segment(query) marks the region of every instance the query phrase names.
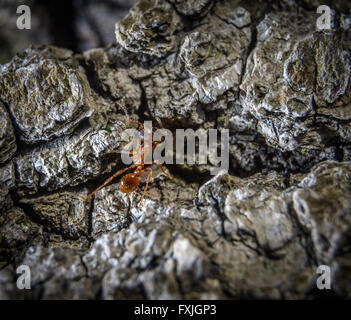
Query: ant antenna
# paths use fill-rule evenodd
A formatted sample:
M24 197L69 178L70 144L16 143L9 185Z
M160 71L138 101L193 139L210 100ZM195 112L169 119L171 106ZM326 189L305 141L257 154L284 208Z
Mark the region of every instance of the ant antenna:
M164 127L162 123L160 118L157 116L155 118L157 122L161 129L164 129Z
M127 111L126 107L120 103L118 102L120 101L116 101L114 102L117 108L118 109L122 110L127 118L128 121L130 118Z

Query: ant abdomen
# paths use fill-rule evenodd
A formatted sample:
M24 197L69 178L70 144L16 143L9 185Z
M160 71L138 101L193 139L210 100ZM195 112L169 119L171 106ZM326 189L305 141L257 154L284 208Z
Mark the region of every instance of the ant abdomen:
M134 191L138 188L140 181L139 182L139 178L135 173L131 173L126 175L121 179L120 184L120 191L124 193L130 193Z

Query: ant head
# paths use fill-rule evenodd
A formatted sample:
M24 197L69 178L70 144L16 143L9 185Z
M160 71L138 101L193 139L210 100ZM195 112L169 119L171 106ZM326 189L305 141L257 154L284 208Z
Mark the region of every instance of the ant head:
M139 178L136 174L132 173L126 175L121 179L120 184L120 191L124 193L130 193L134 191L138 188L139 184L140 183Z

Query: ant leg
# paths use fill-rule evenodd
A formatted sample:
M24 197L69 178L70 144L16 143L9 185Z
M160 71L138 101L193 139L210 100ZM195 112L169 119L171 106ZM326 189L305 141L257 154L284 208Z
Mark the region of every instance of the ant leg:
M129 117L126 107L125 109L125 106L124 106L117 101L114 102L114 103L117 108L118 109L122 109L125 114L125 115L128 119Z
M173 179L173 176L160 164L156 163L158 167L162 170L163 173L167 175L170 179Z
M143 127L145 125L143 123L133 120L129 118L128 117L128 121L132 123L137 124Z
M112 150L111 153L129 153L129 155L136 154L136 152L132 151L118 150Z
M128 170L136 167L137 165L136 166L135 164L123 169L122 169L118 171L109 178L101 185L91 193L82 200L85 201L95 194L96 192L100 190L104 187L111 181L116 177L121 174Z
M142 203L147 190L149 182L150 182L152 175L152 170L150 167L142 171L146 172L144 171L149 170L150 170L150 171L147 181L146 186L143 193L142 197L139 204L138 208L141 208L141 205Z
M133 120L129 118L128 117L128 121L132 123L137 124L143 127L144 127L144 124L140 122ZM160 117L155 117L155 118L157 122L160 127L160 129L163 129L164 128L162 123L160 119L158 118Z
M160 129L164 129L164 127L159 117L155 117L155 118L157 122L160 127Z

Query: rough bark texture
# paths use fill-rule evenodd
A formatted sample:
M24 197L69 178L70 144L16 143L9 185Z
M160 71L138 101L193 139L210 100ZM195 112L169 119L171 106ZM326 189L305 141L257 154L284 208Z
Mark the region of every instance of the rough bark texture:
M116 43L80 54L50 46L32 46L0 68L0 298L65 299L169 299L267 298L276 299L314 298L325 295L351 298L351 236L351 70L350 47L351 5L346 1L333 2L332 30L316 31L318 1L218 1L140 0L115 27ZM113 172L123 167L119 154L113 152L123 146L122 132L133 125L126 121L125 110L131 116L142 121L160 118L166 128L228 128L230 132L230 170L211 177L209 165L169 165L173 181L156 169L142 208L138 208L142 187L129 197L118 190L118 179L84 203L82 199L99 185ZM17 290L16 285L16 267L23 264L31 268L32 290ZM331 269L331 291L321 291L316 288L316 267L327 264Z

